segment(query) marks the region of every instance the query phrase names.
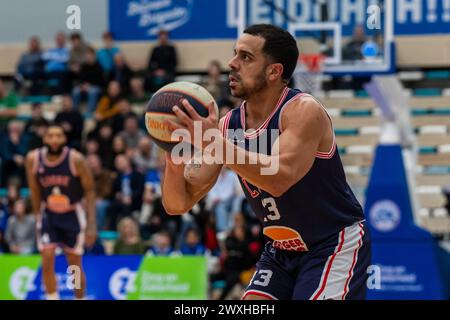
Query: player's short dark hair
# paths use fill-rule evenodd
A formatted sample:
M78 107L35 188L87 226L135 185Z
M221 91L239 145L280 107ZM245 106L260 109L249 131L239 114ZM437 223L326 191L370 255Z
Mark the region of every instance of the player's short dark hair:
M245 28L244 33L265 38L265 43L262 49L263 53L270 57L275 63L282 63L284 70L281 78L286 81L290 80L297 64L299 53L296 40L294 38L288 31L273 25L267 24L256 24Z
M62 132L66 135L66 133L61 123L59 122L52 121L48 123L47 129L49 129L53 127L60 128Z

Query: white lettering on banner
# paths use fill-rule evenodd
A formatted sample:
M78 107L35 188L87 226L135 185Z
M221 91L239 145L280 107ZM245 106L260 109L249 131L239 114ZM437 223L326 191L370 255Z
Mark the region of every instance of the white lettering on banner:
M264 0L255 0L251 1L251 3L252 7L250 13L250 19L251 23L249 24L260 23L265 23L270 24L271 22L270 15L269 17L270 11L270 7L267 5L262 5L266 3L265 2Z
M443 13L442 20L445 22L450 22L450 0L443 0Z
M135 291L134 283L136 276L136 272L131 270L127 268L120 268L113 273L110 278L108 283L109 291L112 297L117 300L124 300L127 298L127 294Z
M142 1L144 2L130 1L128 4L127 16L130 17L140 15L138 26L142 28L150 27L146 32L150 35L155 35L162 29L169 31L173 30L183 25L189 21L193 4L193 0L173 1L175 0L159 0L150 2Z
M285 18L281 11L279 10L277 10L274 15L274 21L276 25L282 25L285 20ZM284 0L275 0L275 4L277 8L282 8L284 5Z
M24 300L26 297L28 292L35 290L35 287L33 283L36 275L36 271L28 267L24 266L19 268L12 273L9 282L9 289L12 295L18 300Z
M238 6L237 4L238 0L227 0L227 15L226 19L227 23L227 27L232 28L232 27L236 27L238 24L238 14L237 10Z
M397 21L400 23L406 23L407 19L408 13L411 13L412 17L412 22L417 23L421 23L422 21L422 0L398 0L397 5Z
M295 20L299 22L307 22L310 20L311 14L311 10L310 3L312 3L308 0L290 0L292 1L288 1L288 12L290 12Z
M340 20L344 25L349 24L351 23L352 19L351 20L352 15L354 15L356 24L362 24L364 21L365 5L365 1L363 0L342 0L341 18ZM344 11L343 8L347 8Z

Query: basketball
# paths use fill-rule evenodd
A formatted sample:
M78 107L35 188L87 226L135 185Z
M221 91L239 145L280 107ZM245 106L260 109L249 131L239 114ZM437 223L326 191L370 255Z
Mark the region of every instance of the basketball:
M146 107L145 120L146 128L150 136L158 146L167 151L169 151L179 142L171 139L172 130L163 122L166 118L178 123L180 122L172 110L173 106L177 105L182 110L188 114L182 104L182 100L185 99L190 103L200 116L207 117L208 113L207 105L214 101L215 110L218 115L218 107L212 95L203 87L197 84L183 81L171 83L158 90L151 98Z

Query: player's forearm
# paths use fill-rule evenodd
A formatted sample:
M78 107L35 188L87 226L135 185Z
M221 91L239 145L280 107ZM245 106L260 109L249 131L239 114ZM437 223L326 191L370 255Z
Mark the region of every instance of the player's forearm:
M162 202L165 209L168 214L182 214L186 212L191 208L190 205L191 201L190 196L186 187L186 182L184 176L183 177L184 166L176 167L172 164L166 163L166 165L163 182L162 183Z
M95 197L96 199L95 190L93 189L91 190L86 190L85 193L86 208L87 216L87 227L90 228L96 228L96 223L95 202Z

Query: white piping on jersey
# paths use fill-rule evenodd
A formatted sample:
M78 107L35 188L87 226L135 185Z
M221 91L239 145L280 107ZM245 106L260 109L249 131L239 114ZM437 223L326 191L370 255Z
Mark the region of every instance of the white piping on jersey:
M261 134L277 111L282 105L282 102L286 97L289 91L289 87L285 87L275 107L271 113L262 124L262 125L255 130L250 133L246 133L245 124L245 107L246 101L243 102L240 107L240 115L241 125L244 132L244 137L248 139L256 138L257 137Z
M283 132L281 123L282 113L285 107L290 103L298 99L303 96L307 95L313 99L323 108L329 119L332 127L333 135L333 140L331 148L328 152L317 151L315 156L318 158L323 159L331 159L336 151L336 146L337 148L336 142L332 120L326 109L320 101L319 101L313 96L309 94L305 93L299 93L299 94L295 96L284 104L281 109L279 114L278 125L281 134L282 130Z

